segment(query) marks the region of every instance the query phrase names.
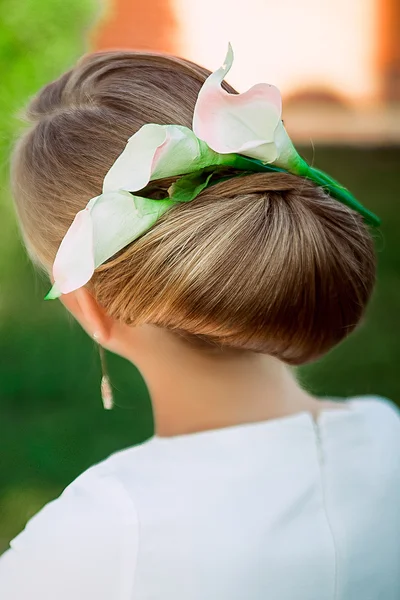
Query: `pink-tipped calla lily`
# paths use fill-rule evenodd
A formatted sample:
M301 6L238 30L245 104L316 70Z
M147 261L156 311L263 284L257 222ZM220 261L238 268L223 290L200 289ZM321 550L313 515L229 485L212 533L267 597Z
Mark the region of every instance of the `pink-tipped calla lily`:
M121 189L133 192L143 189L151 180L166 177L186 174L214 164L220 164L223 158L210 149L207 144L197 138L193 131L186 127L174 125L145 124L129 140L124 150L106 174L103 185L103 192L113 191Z
M306 168L306 164L296 151L283 125L281 118L282 107L281 94L275 86L264 83L258 84L241 94L230 94L221 87L222 82L232 66L234 57L231 45L229 45L224 64L208 77L199 93L194 112L193 129L197 137L206 142L212 149L221 154L236 153L298 173Z
M85 285L91 278L95 269L113 256L119 251L151 228L163 213L176 203L172 199L160 200L155 200L134 196L128 192L122 190L115 192L108 192L92 199L82 211L78 212L71 226L64 237L57 253L53 267L54 285L45 299L54 299L63 294L69 293Z

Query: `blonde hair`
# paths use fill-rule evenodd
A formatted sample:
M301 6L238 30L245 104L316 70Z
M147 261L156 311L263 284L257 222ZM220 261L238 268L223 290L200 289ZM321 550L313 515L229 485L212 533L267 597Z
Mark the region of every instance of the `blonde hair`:
M206 189L194 201L174 207L146 234L96 270L89 287L98 301L112 317L128 324L150 323L171 330L189 339L219 347L268 353L290 364L301 364L321 356L350 333L360 321L373 288L375 275L375 257L372 239L360 216L327 195L324 191L305 179L281 172L235 177ZM178 124L190 127L197 94L210 71L177 57L135 52L106 52L84 56L74 68L42 89L29 105L27 113L31 126L15 146L12 164L12 186L21 226L29 253L49 272L58 247L76 213L84 207L90 198L101 193L102 180L130 136L145 123ZM165 182L157 182L148 193L163 194Z

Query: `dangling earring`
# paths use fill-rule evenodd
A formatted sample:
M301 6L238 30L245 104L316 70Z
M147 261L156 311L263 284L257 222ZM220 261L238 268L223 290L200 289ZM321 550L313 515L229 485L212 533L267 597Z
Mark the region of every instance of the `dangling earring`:
M112 409L114 404L113 399L113 394L112 389L107 370L107 366L106 362L105 351L103 347L98 343L99 336L96 332L93 335L94 340L97 342L99 350L100 360L102 372L101 387L101 395L103 403L104 409L108 410Z

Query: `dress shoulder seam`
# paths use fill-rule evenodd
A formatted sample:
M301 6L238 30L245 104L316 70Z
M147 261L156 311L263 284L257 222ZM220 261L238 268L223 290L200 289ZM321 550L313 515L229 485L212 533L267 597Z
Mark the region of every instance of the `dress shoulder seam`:
M109 475L121 490L133 516L133 520L132 524L136 535L136 539L132 539L132 537L124 537L123 541L125 550L123 554L125 558L124 563L123 572L129 574L125 581L121 583L121 595L120 600L131 600L134 588L137 569L140 541L140 523L137 508L134 500L129 493L123 481L117 477L115 473ZM134 558L134 564L132 565L131 557L133 552Z

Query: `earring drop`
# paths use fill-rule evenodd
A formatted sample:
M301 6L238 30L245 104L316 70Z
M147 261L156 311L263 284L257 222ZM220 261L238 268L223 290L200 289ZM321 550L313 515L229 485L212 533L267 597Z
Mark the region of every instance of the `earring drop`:
M101 395L103 403L104 409L108 410L112 409L114 404L113 399L113 394L111 385L107 371L104 347L99 346L100 358L102 368L101 391Z
M99 350L100 360L102 372L101 387L101 395L104 409L109 410L113 408L114 403L113 398L113 394L111 385L108 374L106 361L105 352L104 348L99 344L99 335L96 331L93 335L94 340L97 342Z

